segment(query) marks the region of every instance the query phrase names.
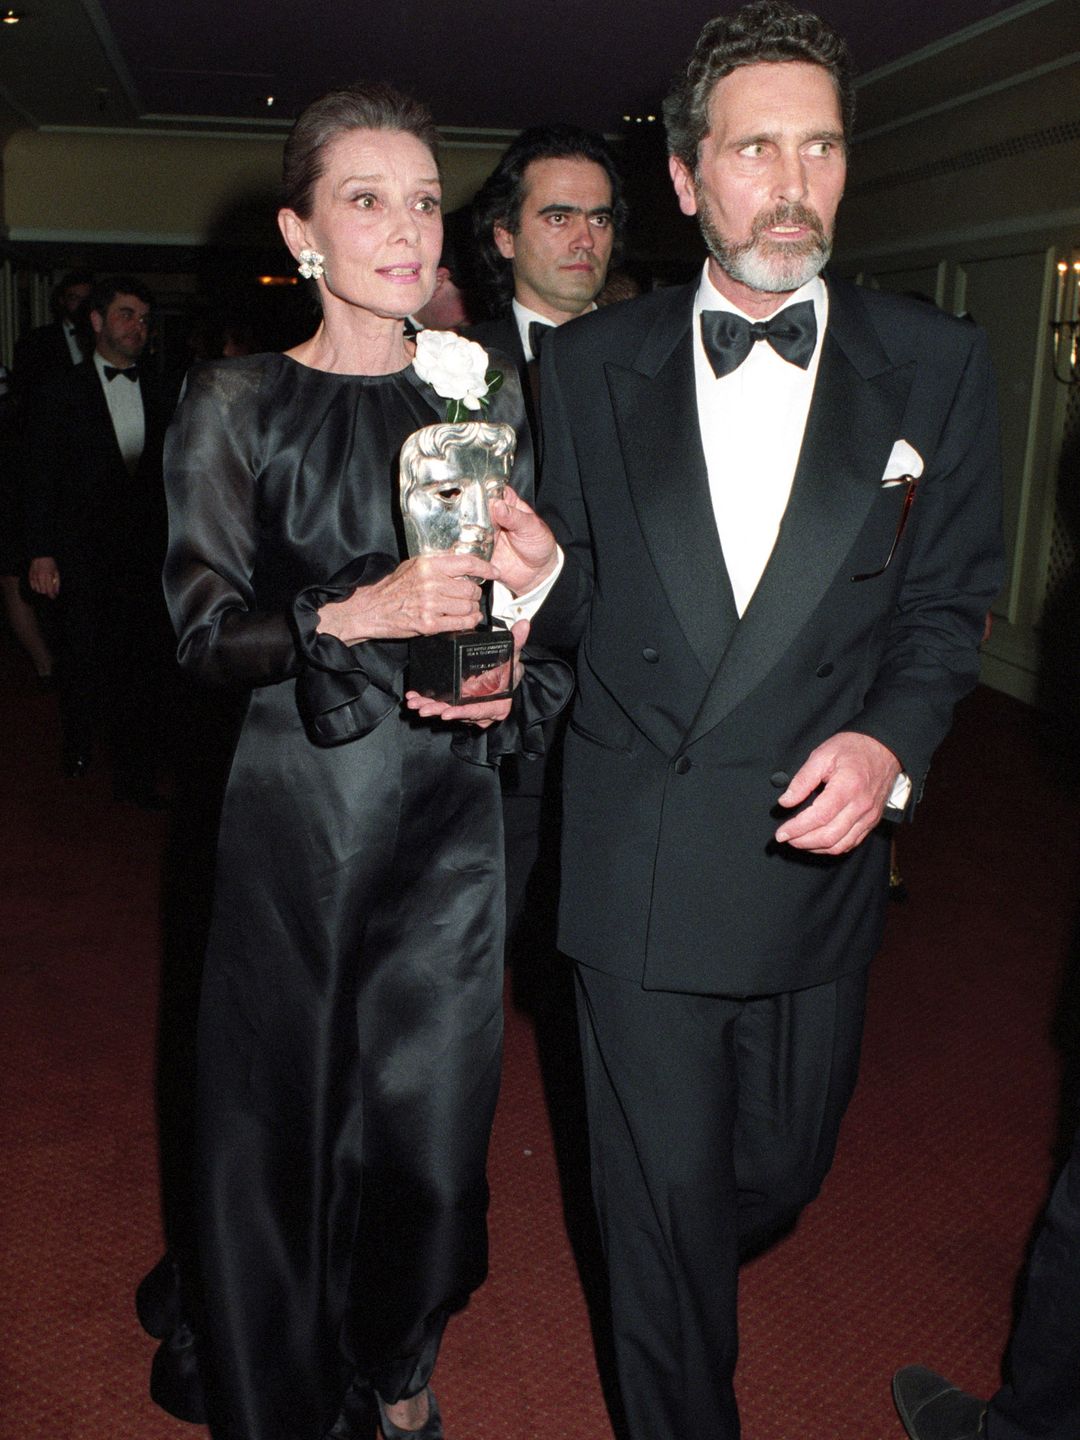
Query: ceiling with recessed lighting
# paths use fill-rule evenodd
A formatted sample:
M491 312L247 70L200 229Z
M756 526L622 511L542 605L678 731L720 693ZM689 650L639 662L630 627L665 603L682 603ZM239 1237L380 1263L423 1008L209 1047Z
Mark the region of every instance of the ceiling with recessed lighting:
M361 77L390 80L427 101L442 128L504 132L551 120L571 120L611 133L624 128L624 117L655 113L672 75L678 71L704 21L727 7L714 0L619 0L583 5L577 0L467 0L454 6L429 0L167 0L26 0L19 25L0 25L0 125L6 132L18 126L133 126L141 128L279 128L326 88ZM1038 27L1040 12L1061 7L1048 0L818 0L817 9L847 35L858 70L865 76L974 25L994 30L1013 16Z

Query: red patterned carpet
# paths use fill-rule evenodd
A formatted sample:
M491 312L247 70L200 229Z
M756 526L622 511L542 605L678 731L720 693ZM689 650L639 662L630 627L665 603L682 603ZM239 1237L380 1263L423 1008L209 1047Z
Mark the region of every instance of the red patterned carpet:
M977 1391L992 1389L1008 1328L1014 1277L1047 1186L1058 1110L1061 1059L1051 1031L1075 937L1080 807L1040 766L1032 712L991 692L977 693L936 765L918 825L901 836L910 903L893 909L886 947L875 968L862 1077L832 1176L794 1235L746 1271L740 1387L747 1440L901 1440L887 1385L897 1363L929 1360ZM137 1327L132 1285L161 1252L154 1111L154 1042L161 956L159 875L166 821L113 803L100 771L72 783L57 776L55 702L34 692L21 658L0 647L2 930L0 1272L0 1437L4 1440L181 1440L206 1434L155 1409L145 1390L153 1343ZM508 1000L507 1065L492 1154L492 1279L450 1331L438 1375L440 1397L454 1440L610 1440L587 1309L567 1235L532 1025ZM560 1086L556 1067L554 1093L573 1100L572 1078Z

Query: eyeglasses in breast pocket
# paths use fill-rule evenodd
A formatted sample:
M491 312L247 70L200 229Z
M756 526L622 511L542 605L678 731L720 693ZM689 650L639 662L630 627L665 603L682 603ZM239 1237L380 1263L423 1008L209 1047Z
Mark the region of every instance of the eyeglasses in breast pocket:
M906 493L903 500L891 546L883 564L877 569L853 575L851 582L860 582L877 578L885 573L896 553L908 521L918 486L918 479L910 475L902 475L894 481L884 482L890 487L894 485L902 485L906 487Z

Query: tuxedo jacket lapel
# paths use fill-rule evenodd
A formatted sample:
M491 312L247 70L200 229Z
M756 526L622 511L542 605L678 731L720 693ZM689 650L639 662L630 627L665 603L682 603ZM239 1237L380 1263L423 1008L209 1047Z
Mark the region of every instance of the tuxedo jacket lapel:
M689 743L715 726L769 673L832 584L880 491L881 478L893 443L899 436L915 366L893 367L863 311L856 289L850 285L830 283L830 313L812 402L790 498L771 557L687 737Z
M87 411L100 435L100 442L103 447L108 447L109 469L114 472L119 482L126 483L130 478L122 455L101 381L92 356L77 368L84 388Z
M512 362L519 376L527 420L533 440L534 451L538 463L540 448L540 420L538 398L537 366L527 364L516 320L510 309L495 319L481 322L462 330L463 335L488 350L497 349Z
M608 363L605 368L629 489L643 538L670 604L689 644L708 674L719 662L738 618L716 528L697 416L691 322L695 285L673 295L673 303L654 325L630 366Z

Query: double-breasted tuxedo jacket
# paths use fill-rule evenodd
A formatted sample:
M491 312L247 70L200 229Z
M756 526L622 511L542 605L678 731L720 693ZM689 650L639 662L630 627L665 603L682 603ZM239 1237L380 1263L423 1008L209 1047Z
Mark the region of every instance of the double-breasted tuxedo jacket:
M655 989L735 995L770 994L822 983L867 964L879 939L886 892L887 837L879 831L843 858L808 855L774 843L778 795L815 746L846 728L873 735L897 755L918 796L956 701L975 683L982 622L1002 579L996 408L985 340L978 328L915 302L829 279L829 319L795 480L771 558L741 619L737 616L714 518L696 411L691 322L696 285L663 291L586 317L549 338L542 360L544 454L540 506L566 552L565 569L532 625L537 644L576 646L578 687L565 753L561 947L579 961ZM917 450L925 467L904 525L905 484L882 484L886 463L900 438Z

